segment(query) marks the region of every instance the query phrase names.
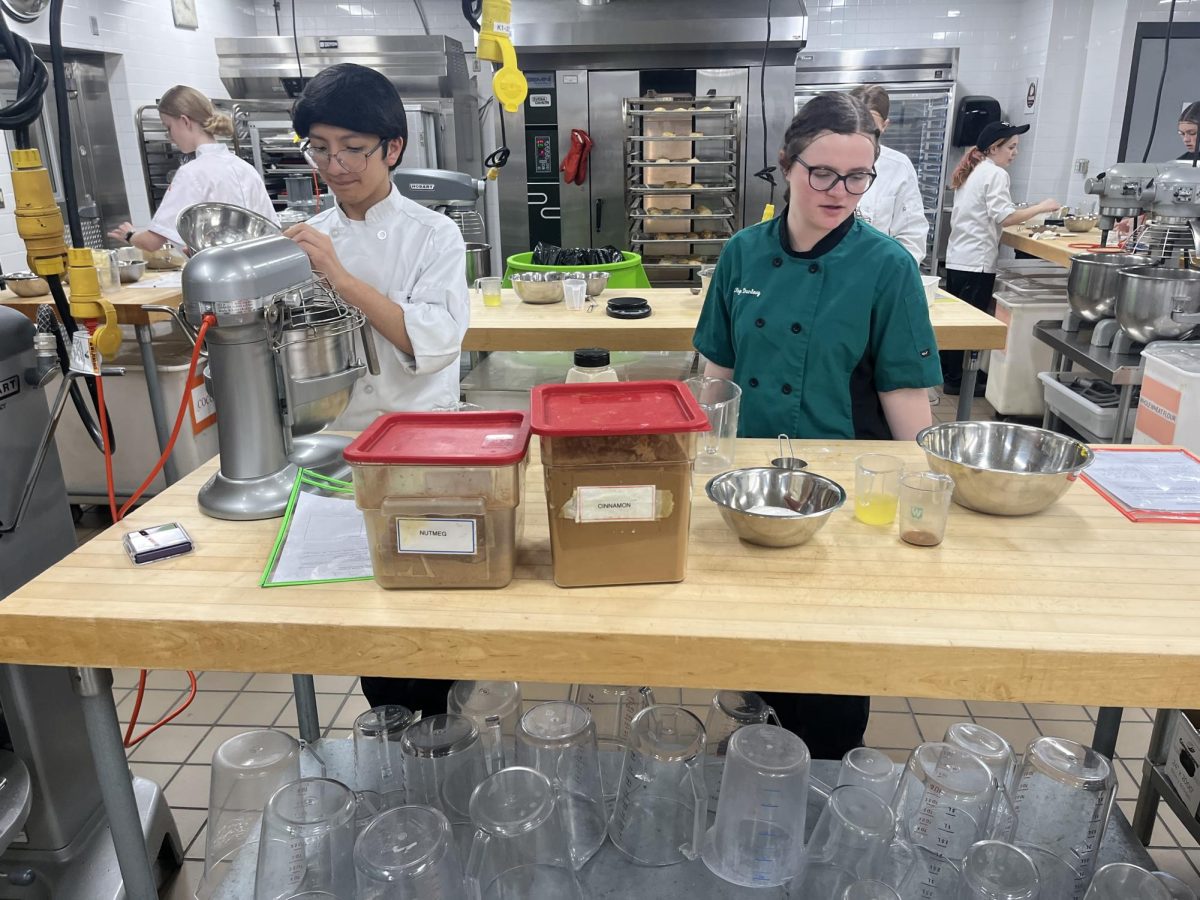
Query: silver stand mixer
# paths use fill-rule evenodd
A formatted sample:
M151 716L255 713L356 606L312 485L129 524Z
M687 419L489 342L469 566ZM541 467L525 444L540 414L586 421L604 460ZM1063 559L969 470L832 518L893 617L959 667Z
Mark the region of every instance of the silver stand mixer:
M379 372L369 327L362 312L345 304L326 282L314 276L305 253L294 242L281 236L267 236L239 243L211 247L196 254L182 273L184 318L176 316L195 341L205 317L212 317L205 336L210 362L205 376L216 405L219 433L220 470L199 491L200 510L217 519L247 520L278 517L284 512L299 466L343 478L349 471L341 458L349 437L318 433L346 408L355 381L368 372Z

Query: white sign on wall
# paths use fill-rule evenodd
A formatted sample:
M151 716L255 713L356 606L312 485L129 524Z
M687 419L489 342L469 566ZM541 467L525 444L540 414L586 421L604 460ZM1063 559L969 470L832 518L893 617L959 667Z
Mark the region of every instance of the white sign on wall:
M1028 77L1025 79L1026 87L1025 97L1022 106L1022 110L1026 116L1032 116L1036 115L1037 110L1040 98L1040 92L1039 79L1036 77Z

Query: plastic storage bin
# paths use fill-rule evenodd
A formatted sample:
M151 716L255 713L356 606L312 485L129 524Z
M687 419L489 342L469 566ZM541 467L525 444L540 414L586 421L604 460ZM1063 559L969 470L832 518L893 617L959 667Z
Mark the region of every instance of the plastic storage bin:
M1033 327L1039 320L1062 319L1067 307L1065 291L1023 295L1010 292L997 292L995 317L1007 325L1005 350L993 350L990 355L985 397L1000 415L1040 416L1044 409L1044 393L1037 373L1050 369L1053 350L1034 336Z
M549 517L554 579L561 587L677 582L685 577L692 496L692 464L696 451L696 435L709 427L706 417L685 385L665 380L628 383L542 385L533 390L531 416L534 431L539 435Z
M364 512L376 581L385 588L434 589L460 587L503 587L512 580L517 542L522 531L525 465L530 431L525 412L397 413L381 416L346 448L344 455L353 470L356 504Z
M1142 352L1145 368L1132 443L1178 445L1200 454L1200 343L1157 342L1149 345Z
M1127 443L1132 433L1132 416L1128 421L1125 436L1116 438L1118 410L1116 406L1102 407L1068 387L1077 378L1090 376L1080 372L1040 372L1037 377L1044 387L1045 402L1052 412L1087 438L1100 442L1114 441Z

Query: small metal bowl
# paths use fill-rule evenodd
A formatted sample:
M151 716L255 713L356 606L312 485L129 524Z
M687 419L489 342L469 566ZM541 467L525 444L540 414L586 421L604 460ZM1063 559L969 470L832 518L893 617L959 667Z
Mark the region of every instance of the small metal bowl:
M1094 455L1085 444L1055 432L1039 428L1002 422L967 421L944 423L923 429L915 439L924 451L931 469L955 479L954 501L964 507L988 514L1015 516L1036 513L1050 506L1067 491L1080 472L1092 462Z
M588 297L595 297L602 293L605 289L611 273L604 271L580 271L563 274L564 279L581 279L587 282L586 292Z
M117 266L121 283L134 283L140 280L146 269L146 263L143 259L136 261L120 261Z
M805 471L792 471L771 467L734 469L716 476L707 483L706 495L716 504L726 524L745 542L770 547L789 547L803 544L814 536L826 523L833 512L844 504L846 497L844 489L831 479ZM778 515L750 511L763 506L789 511L787 515Z
M531 304L550 304L563 301L563 274L558 272L519 272L512 275L510 279L514 290L522 301Z
M1069 216L1064 219L1064 224L1068 231L1075 233L1085 233L1094 229L1098 223L1098 218L1094 216Z
M26 270L2 275L0 277L14 294L20 297L27 298L42 296L51 293L47 280Z

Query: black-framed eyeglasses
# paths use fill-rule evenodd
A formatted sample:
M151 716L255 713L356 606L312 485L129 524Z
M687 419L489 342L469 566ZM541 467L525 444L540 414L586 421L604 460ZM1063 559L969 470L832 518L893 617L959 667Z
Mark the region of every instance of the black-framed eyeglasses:
M831 191L839 182L843 183L847 192L853 195L862 195L870 188L877 176L876 171L858 172L853 172L843 175L830 168L822 166L810 166L797 155L792 157L793 162L799 164L807 171L809 184L815 190L823 192Z
M331 154L328 148L318 148L312 147L310 141L306 139L302 144L300 149L306 160L316 168L325 170L329 168L331 161L336 161L342 169L349 173L360 173L366 169L368 159L388 143L387 139L383 138L370 150L358 148L346 148L336 153Z

